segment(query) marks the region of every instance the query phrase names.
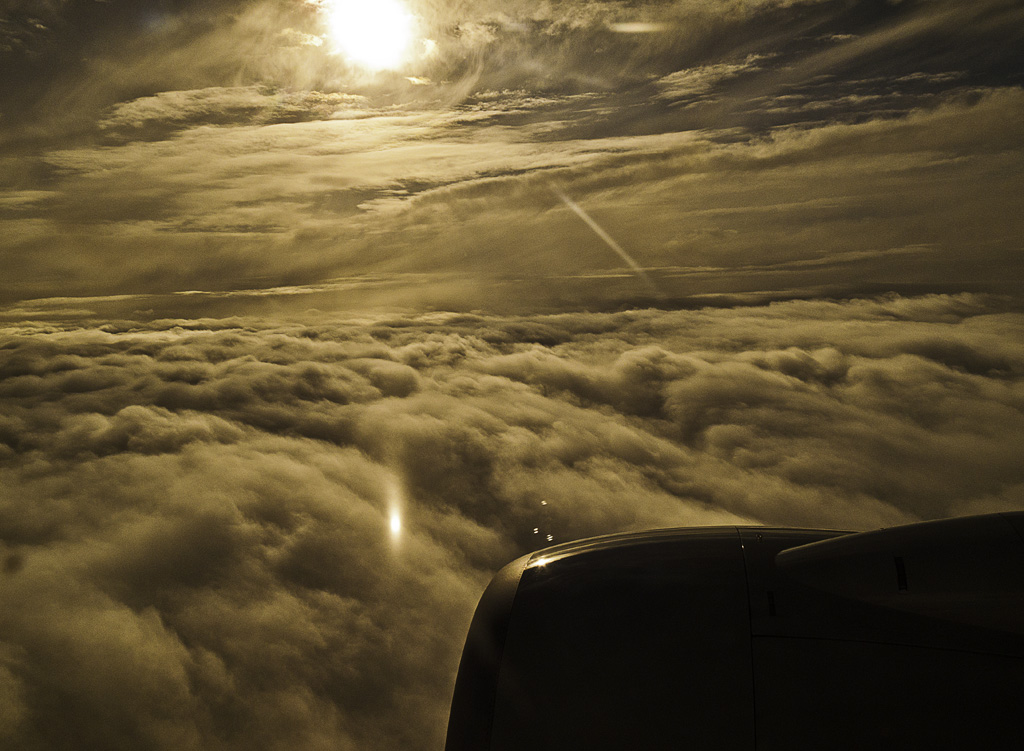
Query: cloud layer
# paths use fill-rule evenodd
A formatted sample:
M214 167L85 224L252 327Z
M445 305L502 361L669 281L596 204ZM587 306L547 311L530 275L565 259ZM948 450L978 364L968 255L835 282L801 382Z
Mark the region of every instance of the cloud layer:
M373 72L351 63L327 33L322 0L13 1L0 8L0 746L30 750L440 749L461 642L477 598L493 570L525 551L583 536L660 526L751 523L857 528L1024 507L1024 317L1021 302L1024 172L1024 9L1014 0L713 0L661 1L409 0L422 40L399 69Z
M937 107L917 107L899 118L779 129L769 136L728 141L721 130L586 138L572 132L579 124L514 123L521 117L547 118L585 101L503 95L455 110L382 110L355 96L290 96L237 87L162 95L122 105L109 114L104 125L111 134L135 134L117 145L65 149L48 153L38 166L52 173L45 186L7 189L0 204L5 223L4 253L9 262L7 301L53 296L264 288L370 274L465 274L457 289L432 296L435 305L473 308L481 284L513 278L531 278L535 289L556 288L546 300L523 299L520 308L554 304L558 294L577 294L573 280L627 267L558 197L557 189L571 196L672 296L754 290L913 284L970 289L973 283L998 288L1020 271L1018 199L1024 96L1015 89L960 93ZM660 84L671 96L720 76L717 68ZM805 101L794 95L772 105L804 111ZM269 124L217 125L238 117L267 119ZM635 282L626 297L647 291Z
M442 314L274 322L246 319L90 325L13 325L4 330L0 361L0 693L4 697L0 731L6 746L28 749L307 749L324 748L439 749L459 650L476 599L491 571L524 551L582 536L655 526L750 523L865 528L960 514L1020 508L1024 501L1024 356L1024 317L1001 299L964 295L837 302L789 302L766 307L513 317ZM388 531L392 514L402 517L401 535Z

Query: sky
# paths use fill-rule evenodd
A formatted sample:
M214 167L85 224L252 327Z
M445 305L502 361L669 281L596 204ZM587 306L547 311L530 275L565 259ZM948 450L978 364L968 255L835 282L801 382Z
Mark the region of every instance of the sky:
M1024 61L1024 4L1011 0L560 0L406 0L348 5L342 0L2 0L0 20L0 746L37 751L56 749L440 749L463 638L478 597L494 571L525 552L582 537L658 526L760 524L861 530L935 518L1024 509Z

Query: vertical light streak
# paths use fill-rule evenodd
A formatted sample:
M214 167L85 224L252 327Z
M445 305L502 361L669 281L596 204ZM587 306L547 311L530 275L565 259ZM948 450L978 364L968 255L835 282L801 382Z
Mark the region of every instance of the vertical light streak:
M397 546L401 540L403 529L403 508L406 504L401 483L398 478L392 477L387 482L386 490L388 517L387 522L392 544Z

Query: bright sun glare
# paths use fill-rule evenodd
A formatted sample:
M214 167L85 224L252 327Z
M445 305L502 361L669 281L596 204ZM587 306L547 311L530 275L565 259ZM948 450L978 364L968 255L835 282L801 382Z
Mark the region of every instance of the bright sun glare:
M401 0L331 0L327 5L327 21L332 41L349 60L371 70L395 69L405 60L414 39L414 17Z

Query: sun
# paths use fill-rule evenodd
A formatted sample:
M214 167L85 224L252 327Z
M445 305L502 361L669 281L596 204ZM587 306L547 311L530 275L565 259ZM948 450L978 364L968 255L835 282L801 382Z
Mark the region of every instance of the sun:
M401 0L329 0L325 6L329 37L334 46L350 61L362 67L374 71L398 68L407 59L414 40L415 18Z

